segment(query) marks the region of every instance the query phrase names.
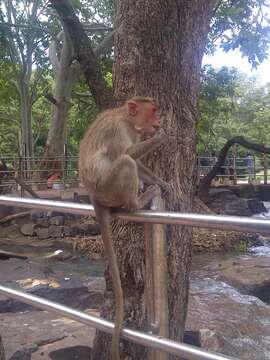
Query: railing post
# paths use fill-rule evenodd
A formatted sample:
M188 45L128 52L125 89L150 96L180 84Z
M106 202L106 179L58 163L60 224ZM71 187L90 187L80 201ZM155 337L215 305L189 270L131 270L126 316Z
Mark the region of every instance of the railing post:
M167 338L169 334L168 327L168 306L167 283L167 256L166 231L166 226L159 224L145 224L146 257L146 304L149 330L156 334ZM149 350L147 360L168 360L168 354L161 351ZM160 195L152 200L151 210L164 211L164 201Z

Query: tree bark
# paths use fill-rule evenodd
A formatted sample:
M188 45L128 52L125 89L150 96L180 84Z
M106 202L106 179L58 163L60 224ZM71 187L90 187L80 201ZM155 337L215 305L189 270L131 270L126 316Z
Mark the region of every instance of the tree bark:
M5 360L5 354L4 347L2 341L1 334L0 337L0 360Z
M73 49L72 44L67 34L62 30L57 37L58 40L62 40L62 47L58 56L57 51L56 40L50 44L50 58L53 68L55 80L55 85L52 100L52 115L44 154L41 162L39 166L40 173L40 178L46 179L51 171L54 169L60 170L64 168L64 146L67 142L67 122L68 112L70 108L70 104L72 89L78 73L78 63L72 63L73 55Z
M220 150L216 164L214 166L204 178L200 181L198 191L198 196L203 200L207 200L209 193L209 189L212 181L218 174L226 159L229 150L234 144L238 144L248 149L256 151L262 153L266 154L270 154L270 148L249 141L242 136L236 136L226 142L222 149Z
M200 77L201 62L213 9L216 1L186 0L168 1L118 0L117 32L115 36L114 90L116 100L120 104L129 97L136 95L153 97L159 106L165 131L175 134L175 140L170 142L150 156L145 162L155 173L171 183L173 190L166 200L166 210L185 212L191 212L195 186L196 166L195 138ZM149 331L144 301L145 293L145 250L143 225L117 223L113 225L113 236L120 268L125 301L125 325L133 328ZM189 279L191 260L192 232L190 228L167 226L168 253L167 264L169 269L168 280L169 318L170 338L181 342L183 338L188 299ZM109 359L110 346L108 344L109 337L98 332L92 354L92 359ZM121 358L136 359L146 359L146 349L125 342ZM102 310L102 316L113 319L113 300L111 282L106 271L107 290L105 296L106 302Z

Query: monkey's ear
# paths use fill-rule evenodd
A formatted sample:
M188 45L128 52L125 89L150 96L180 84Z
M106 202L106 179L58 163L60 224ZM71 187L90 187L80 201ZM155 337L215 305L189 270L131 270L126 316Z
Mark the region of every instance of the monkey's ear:
M127 103L128 107L128 113L129 115L134 116L138 113L138 104L135 102L131 101Z

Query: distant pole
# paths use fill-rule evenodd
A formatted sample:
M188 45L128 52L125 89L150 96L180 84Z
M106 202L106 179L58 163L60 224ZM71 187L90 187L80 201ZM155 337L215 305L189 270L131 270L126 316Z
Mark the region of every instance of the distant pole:
M233 147L232 151L233 155L233 184L236 185L237 185L237 176L236 165L237 149L237 144L234 144Z
M267 185L267 180L268 164L268 159L266 154L265 153L263 157L264 171L264 185Z
M253 161L254 165L254 177L253 175L255 182L256 180L256 159L254 155L253 154L254 163Z

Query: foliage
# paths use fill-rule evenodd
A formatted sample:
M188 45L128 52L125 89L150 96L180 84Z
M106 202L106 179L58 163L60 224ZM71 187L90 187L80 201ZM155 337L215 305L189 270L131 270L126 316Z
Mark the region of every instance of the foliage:
M257 67L260 63L268 57L270 33L270 25L268 15L268 13L270 6L269 0L222 0L220 3L212 20L212 24L209 36L209 40L207 48L207 52L213 52L217 45L222 47L226 52L230 50L239 49L244 56L246 56L253 67Z
M48 58L48 46L50 39L58 33L60 29L57 19L45 2L40 5L40 12L34 24L29 17L31 6L39 0L12 0L11 2L16 9L16 22L12 25L6 15L3 5L8 1L0 2L0 53L1 57L0 68L0 154L18 153L21 134L20 96L18 90L18 79L17 75L22 65L20 61L12 58L12 39L20 43L25 55L27 42L32 39L35 45L33 52L33 72L30 82L31 92L35 93L35 98L32 105L34 146L35 154L40 155L45 145L51 114L51 104L45 99L44 94L51 92L53 85L53 80ZM263 87L257 84L256 79L249 79L236 69L221 68L217 71L207 65L202 71L202 87L200 103L200 120L198 126L198 152L203 153L217 152L227 139L238 134L248 136L252 141L269 144L269 87ZM256 66L267 57L269 42L269 20L266 15L270 2L266 0L221 0L217 8L211 24L207 48L207 52L213 52L216 46L220 46L226 51L237 48L246 56L252 65ZM89 92L82 75L74 88L72 99L72 106L70 110L68 122L68 148L70 153L78 153L78 144L88 124L95 118L97 110L91 95L85 96L80 95ZM116 0L71 0L81 21L89 26L102 24L110 28L114 26L116 10ZM107 81L112 87L112 64L113 50L109 49L100 59L102 70ZM94 47L101 42L109 31L90 32L88 28L88 33Z
M224 143L229 139L238 135L243 135L252 141L264 145L270 144L270 124L269 120L270 112L270 85L263 86L258 83L255 78L249 78L236 69L224 67L218 70L208 65L203 68L202 75L202 81L200 103L200 120L198 126L198 152L202 154L208 153L209 154L218 152Z

